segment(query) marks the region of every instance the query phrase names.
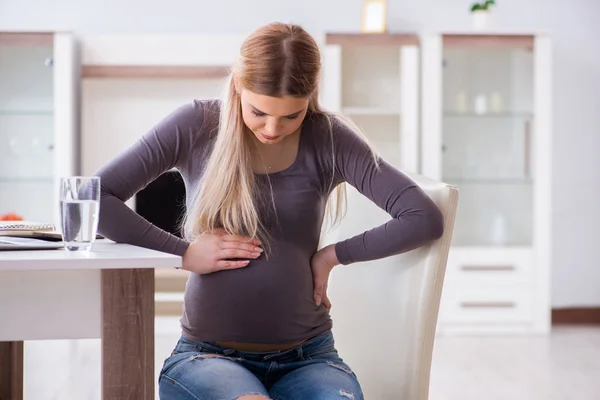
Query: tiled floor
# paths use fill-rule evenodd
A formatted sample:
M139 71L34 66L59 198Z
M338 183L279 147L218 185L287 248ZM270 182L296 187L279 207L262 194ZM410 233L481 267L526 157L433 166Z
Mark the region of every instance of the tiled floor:
M431 400L581 400L600 400L600 327L594 328L555 328L549 337L437 337L434 353L430 396ZM26 374L25 381L25 400L94 400L100 398L100 345L98 340L27 342L25 353ZM156 374L178 338L178 319L159 319L156 326L156 356L155 365Z

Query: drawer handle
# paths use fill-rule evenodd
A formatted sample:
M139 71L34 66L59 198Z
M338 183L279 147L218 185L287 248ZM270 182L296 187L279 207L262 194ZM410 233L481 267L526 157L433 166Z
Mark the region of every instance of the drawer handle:
M461 302L460 305L463 308L515 308L516 304L513 302L471 302L465 301L467 302Z
M464 265L460 267L464 271L486 272L489 271L513 271L517 268L511 265L500 265L490 266L468 265Z

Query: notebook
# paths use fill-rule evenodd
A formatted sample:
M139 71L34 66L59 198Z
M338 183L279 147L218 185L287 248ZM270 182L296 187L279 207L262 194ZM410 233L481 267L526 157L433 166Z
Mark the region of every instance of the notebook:
M64 245L62 241L53 241L41 240L32 238L18 237L0 237L0 251L5 250L39 250L58 249L63 248Z
M0 237L8 236L13 237L33 238L42 240L53 241L62 241L62 234L57 230L53 224L45 224L27 221L11 221L9 222L0 222Z

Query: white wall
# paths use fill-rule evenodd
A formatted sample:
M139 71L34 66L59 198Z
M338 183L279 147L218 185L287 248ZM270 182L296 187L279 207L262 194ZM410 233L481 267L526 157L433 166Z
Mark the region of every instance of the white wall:
M597 228L600 224L600 158L596 155L600 147L600 136L597 131L600 126L600 47L597 40L600 36L600 25L597 21L600 11L600 2L593 0L499 0L495 15L495 25L500 28L548 30L554 38L554 106L555 114L554 197L553 303L554 307L600 305L600 253L597 249ZM217 1L173 0L166 2L162 0L0 0L0 30L71 30L80 35L106 33L246 33L263 23L275 20L299 23L315 35L327 30L353 31L359 29L361 0L305 0L301 1L261 0L221 0ZM462 29L469 26L468 8L472 0L389 0L389 18L391 30Z

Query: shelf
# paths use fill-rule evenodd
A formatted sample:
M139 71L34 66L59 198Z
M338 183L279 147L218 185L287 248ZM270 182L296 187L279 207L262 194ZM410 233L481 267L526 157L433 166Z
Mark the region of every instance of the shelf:
M517 48L532 49L534 46L534 36L530 34L516 35L512 34L443 34L443 47L484 48Z
M389 109L374 107L342 107L342 113L348 115L354 115L359 116L357 115L372 116L400 116L400 111L395 109Z
M82 78L173 78L184 79L207 78L224 78L228 76L230 67L224 66L195 66L149 65L84 65L82 68Z
M483 254L487 253L487 256L491 259L500 252L503 253L503 257L511 257L510 251L511 252L518 254L525 251L530 251L533 247L531 240L523 241L512 241L508 240L504 243L500 244L494 244L489 241L484 240L480 242L452 240L450 250L452 252L462 252L466 253L475 251Z
M457 112L444 112L443 115L446 118L520 118L529 119L533 118L533 113L527 112L503 112L495 113L491 112L478 114L473 112L463 112L465 113Z
M458 185L530 185L534 183L534 180L531 178L463 178L447 177L443 177L442 180L447 183Z
M457 253L463 253L459 255L469 259L471 255L479 256L483 253L495 253L502 252L504 255L509 256L521 255L532 252L534 249L531 244L516 244L494 245L476 245L454 244L451 247L451 251Z
M14 177L10 178L4 177L0 177L0 184L16 184L39 183L53 183L53 177Z
M52 46L54 43L54 34L50 32L0 32L0 46L17 46L21 47L28 46Z
M384 33L380 34L350 33L343 33L326 33L325 43L328 45L346 45L369 46L383 45L394 46L419 45L419 38L416 34L406 33Z
M0 116L53 116L54 112L55 111L49 110L0 110Z

